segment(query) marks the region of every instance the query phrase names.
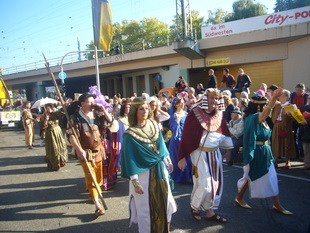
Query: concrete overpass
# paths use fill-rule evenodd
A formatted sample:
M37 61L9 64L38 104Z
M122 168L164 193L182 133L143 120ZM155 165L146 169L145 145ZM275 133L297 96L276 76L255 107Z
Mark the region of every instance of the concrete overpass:
M221 81L223 68L229 68L232 75L237 76L237 69L241 67L251 76L253 84L250 90L254 91L258 89L260 83L264 82L269 85L273 83L290 90L294 90L295 85L301 82L310 88L309 73L308 69L310 58L310 22L296 24L278 27L213 38L199 40L197 45L204 57L189 58L175 51L178 44L101 58L99 59L100 81L103 94L112 96L116 93L120 93L125 97L133 96L134 91L139 95L144 91L152 94L154 87L161 85L165 87L173 86L178 76L183 75L192 87L198 83L208 83L207 69L214 68L219 83ZM45 68L2 76L9 89L26 89L28 99L32 100L45 96L45 87L52 86L51 80ZM89 86L95 85L95 60L90 60L64 65L64 70L67 74L66 84L67 96L73 97L73 93L87 91ZM56 77L60 71L60 67L56 66L51 68ZM156 80L159 76L162 80Z

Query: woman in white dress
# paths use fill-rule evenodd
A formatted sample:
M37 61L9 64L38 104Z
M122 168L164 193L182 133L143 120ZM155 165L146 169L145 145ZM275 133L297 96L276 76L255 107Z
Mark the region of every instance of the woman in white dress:
M137 223L139 228L139 232L145 233L154 232L167 233L169 231L172 214L177 211L176 204L172 195L168 177L168 169L171 173L173 168L168 151L156 121L150 119L151 114L148 103L142 98L135 98L131 104L130 110L128 117L130 127L126 131L123 137L123 144L121 154L121 171L122 177L130 179L129 188L129 194L130 224Z

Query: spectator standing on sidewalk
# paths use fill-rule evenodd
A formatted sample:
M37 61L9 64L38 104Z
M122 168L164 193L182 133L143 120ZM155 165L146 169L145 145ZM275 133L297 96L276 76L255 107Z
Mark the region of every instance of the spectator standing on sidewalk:
M242 112L238 109L236 109L231 112L231 120L229 123L229 129L231 136L234 148L232 149L231 154L230 160L228 163L229 166L233 165L233 163L237 160L238 156L239 148L243 146L243 138L244 126L244 122L242 116Z
M245 74L243 69L241 68L239 68L238 71L237 83L235 88L231 90L232 96L233 97L237 96L234 94L237 93L241 93L243 91L250 93L249 87L251 86L252 82L249 76L250 75Z
M301 132L300 132L301 134L300 135L303 147L304 155L304 168L306 169L310 169L310 96L308 96L307 99L307 104L301 107L301 109L300 109L307 122L307 124L302 124L300 128Z
M217 88L217 78L214 73L214 71L215 70L211 69L208 71L209 77L209 79L207 84L207 88Z
M223 73L224 76L223 76L220 88L221 88L222 92L224 90L230 90L234 88L236 84L235 78L229 73L229 69L228 68L224 68ZM224 86L224 85L226 85L225 89Z
M305 92L306 89L305 84L301 83L298 83L295 88L295 92L292 93L289 101L291 104L295 104L298 109L307 104L307 99L309 95ZM298 158L302 158L304 155L304 153L300 135L300 125L296 122L294 120L293 125L294 134L296 153L296 157Z

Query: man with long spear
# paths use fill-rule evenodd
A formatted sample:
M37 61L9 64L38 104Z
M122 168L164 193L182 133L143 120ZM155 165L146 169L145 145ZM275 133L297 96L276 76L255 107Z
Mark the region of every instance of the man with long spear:
M95 214L97 217L101 215L105 212L101 205L101 201L99 198L99 194L92 179L91 174L94 174L97 183L100 187L103 183L102 164L102 159L105 159L105 151L101 140L102 136L101 133L104 132L113 120L113 118L107 110L102 105L94 103L95 95L91 93L85 93L80 96L78 101L80 108L70 117L74 124L78 139L74 135L70 127L67 131L69 140L76 152L76 154L81 162L85 176L86 186L87 191L90 193L90 198L95 205L96 209ZM86 162L89 166L92 173L88 170Z
M56 81L54 75L49 66L49 65L43 53L43 56L46 62L46 68L52 79L57 93L60 98L63 109L67 119L69 128L67 129L67 133L69 140L76 152L84 171L87 191L90 193L90 198L94 203L96 208L95 213L97 217L104 214L107 207L101 193L101 187L103 179L102 170L102 159L106 159L103 145L101 140L102 136L101 133L113 122L113 118L107 110L100 104L95 104L94 101L95 95L91 93L85 93L80 96L78 102L70 105L71 109L74 109L70 118L69 113L72 110L68 110L60 92Z

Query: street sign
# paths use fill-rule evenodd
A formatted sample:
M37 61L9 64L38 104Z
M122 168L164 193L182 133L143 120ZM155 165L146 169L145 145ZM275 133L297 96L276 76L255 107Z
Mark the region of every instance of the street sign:
M161 81L162 80L162 76L160 74L156 74L155 79L159 81Z
M67 76L65 72L60 72L58 75L59 78L61 79L65 79Z

